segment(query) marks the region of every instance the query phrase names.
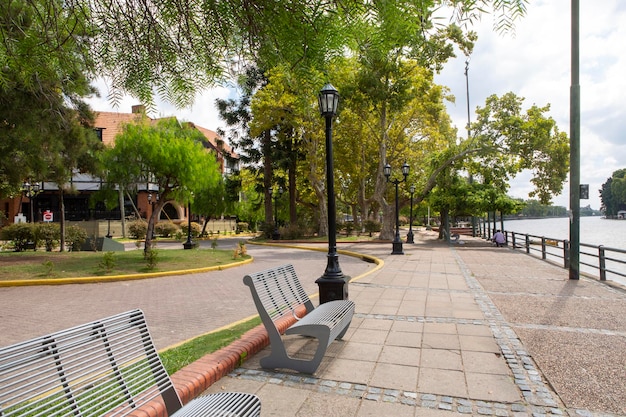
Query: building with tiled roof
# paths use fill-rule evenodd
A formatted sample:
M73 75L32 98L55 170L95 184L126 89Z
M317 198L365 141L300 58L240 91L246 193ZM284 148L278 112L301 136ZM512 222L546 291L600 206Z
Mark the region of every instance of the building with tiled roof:
M102 183L101 179L86 174L76 173L71 181L72 188L78 192L64 195L65 213L66 219L70 221L79 221L105 219L119 219L121 215L119 208L114 212L105 210L103 203L97 203L94 207L88 203L90 196L101 189ZM6 215L9 220L33 221L30 216L31 211L35 222L42 221L44 212L51 212L54 221L58 220L58 187L55 183L42 182L37 184L39 192L35 198L30 199L26 196L19 197L12 202L4 203ZM100 140L107 146L114 146L116 136L121 133L125 124L130 123L135 123L143 119L147 119L155 123L159 120L146 115L144 106L135 105L130 113L114 112L95 112L96 116L94 127ZM238 170L238 156L231 147L222 140L216 132L197 125L191 122L186 122L201 132L207 140L202 144L209 151L214 153L223 176ZM154 189L149 183L144 186L139 186L137 194L133 196L126 195L124 203L126 215L137 213L142 217L150 215L152 206L150 202L152 198L158 198L158 190ZM176 221L187 217L186 207L175 202L170 202L163 208L162 217Z

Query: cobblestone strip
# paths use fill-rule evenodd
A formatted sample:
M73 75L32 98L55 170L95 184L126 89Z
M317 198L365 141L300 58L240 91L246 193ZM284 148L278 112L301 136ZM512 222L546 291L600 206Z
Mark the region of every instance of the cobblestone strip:
M311 376L304 376L275 372L242 368L238 368L229 374L230 377L310 390L321 393L327 393L367 400L384 402L424 408L451 411L468 415L507 416L538 416L564 416L560 409L530 408L525 405L517 403L513 404L481 401L455 397L383 388L341 381L322 379Z
M514 327L522 328L538 330L555 330L563 332L569 332L587 334L599 334L609 336L617 336L626 337L626 332L620 331L616 331L603 329L583 328L564 326L545 325L537 324L525 324L513 323Z
M596 417L607 417L616 415L605 413L595 413L588 410L578 409L566 409L558 397L543 380L542 376L530 355L525 349L519 338L476 279L472 275L470 270L457 252L452 250L468 286L472 292L476 301L486 318L505 359L514 376L515 382L523 394L534 416L562 415L566 413L573 416Z

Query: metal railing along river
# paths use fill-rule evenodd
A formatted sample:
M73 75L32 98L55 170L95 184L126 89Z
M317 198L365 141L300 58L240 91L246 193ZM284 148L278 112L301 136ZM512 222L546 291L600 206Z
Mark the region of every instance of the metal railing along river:
M580 254L579 259L581 272L603 281L609 279L624 282L626 278L626 250L598 245L580 243ZM523 250L528 254L559 264L568 269L570 265L570 240L560 240L547 237L506 231L505 235L507 243L515 250Z

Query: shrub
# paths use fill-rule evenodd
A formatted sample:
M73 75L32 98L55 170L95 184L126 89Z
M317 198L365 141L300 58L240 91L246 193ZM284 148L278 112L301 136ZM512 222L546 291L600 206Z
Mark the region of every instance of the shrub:
M249 226L248 223L244 222L238 222L237 225L237 230L236 228L237 233L246 232L250 231L249 230Z
M147 264L147 269L149 270L153 270L157 265L159 260L158 257L158 251L154 249L152 249L144 253L144 259L146 260Z
M128 223L128 231L132 239L145 239L147 232L147 222L141 219L134 220Z
M197 237L201 234L202 228L200 224L196 222L191 222L191 236L193 237ZM188 232L187 230L188 228L188 224L186 223L181 227L182 233L183 231L184 236L187 236Z
M345 225L346 236L350 236L354 230L355 228L355 226L353 222L346 222Z
M156 234L162 237L167 237L176 236L178 231L180 231L180 227L174 223L170 221L160 222L155 225L155 234Z
M289 240L293 240L301 238L305 236L305 232L306 230L299 225L288 225L290 226L281 227L279 230L282 239Z
M82 246L87 240L87 232L79 226L73 225L66 228L65 235L65 242L67 247L69 251L80 251Z
M47 260L42 263L42 264L45 270L44 275L48 277L52 275L53 273L54 268L55 264L50 260Z
M378 232L380 231L382 226L379 222L372 220L367 220L364 225L365 231L368 232L370 237L371 237L373 232Z
M262 232L262 237L263 237L267 239L271 239L274 231L274 225L272 222L268 223L267 222L263 222L260 227L260 231Z
M60 239L60 225L57 223L36 223L34 233L36 246L39 246L40 242L43 241L46 251L50 252L51 251L58 247Z
M99 263L99 267L104 270L107 273L111 272L115 267L116 265L116 260L115 253L110 251L105 253L104 253L102 261Z
M32 224L28 223L16 223L3 227L0 231L0 236L2 240L6 240L11 242L15 251L20 252L25 250L29 242L35 242L34 228Z
M247 249L245 241L240 241L239 244L239 252L242 257L247 255Z

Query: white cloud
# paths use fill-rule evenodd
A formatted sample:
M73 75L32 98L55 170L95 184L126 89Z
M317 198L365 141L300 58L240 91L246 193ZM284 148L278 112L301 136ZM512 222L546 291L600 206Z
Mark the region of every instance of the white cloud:
M531 1L527 9L527 16L517 22L514 36L495 34L492 29L493 18L487 16L474 28L480 37L471 58L469 71L470 105L472 113L477 106L483 106L487 96L494 94L500 95L510 91L525 98L525 106L551 104L550 116L556 120L560 130L569 134L569 120L571 73L571 23L570 0ZM590 200L580 202L598 209L601 203L597 191L616 169L626 167L626 144L623 138L626 103L626 41L626 3L615 0L604 0L601 6L593 2L581 2L580 17L581 148L581 183L590 183ZM458 102L448 106L452 119L462 133L465 129L467 119L465 75L465 56L460 56L446 64L445 70L436 78L436 82L450 87ZM526 198L530 188L528 175L524 174L512 182L511 195ZM569 184L565 184L563 194L552 199L555 204L569 207Z

